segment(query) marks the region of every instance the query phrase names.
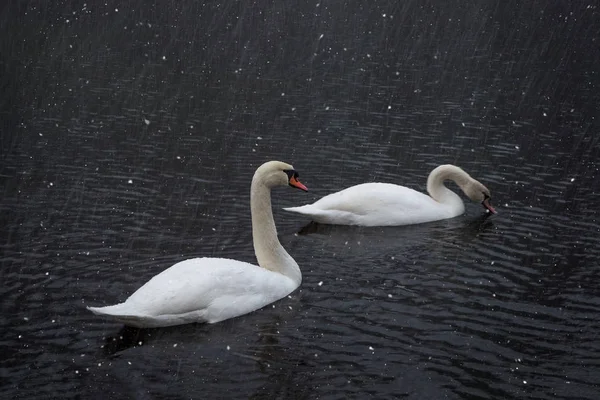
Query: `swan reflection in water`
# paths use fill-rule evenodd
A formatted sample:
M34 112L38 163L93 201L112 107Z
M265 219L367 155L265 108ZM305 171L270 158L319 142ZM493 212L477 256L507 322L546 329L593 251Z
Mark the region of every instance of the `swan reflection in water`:
M310 235L312 234L336 237L340 240L348 240L348 237L361 237L367 240L387 241L391 240L417 244L425 237L442 239L449 236L459 238L466 240L475 238L480 234L494 227L493 219L490 219L491 213L486 213L470 218L437 221L423 224L406 226L384 227L364 227L356 226L324 224L312 221L298 229L298 235Z
M295 295L276 304L274 309L270 306L263 310L216 324L191 324L161 328L137 328L124 326L117 333L106 338L102 347L100 358L107 358L112 361L109 373L133 393L143 393L148 386L147 379L158 379L165 370L164 378L173 381L173 368L197 371L198 377L184 375L176 377L176 391L187 393L206 391L212 389L218 392L244 390L244 398L311 398L310 394L316 390L312 377L316 367L313 344L293 335L282 334L282 330L296 332L297 326L286 321L298 320L299 298ZM132 368L125 362L135 357L144 357L153 372L143 370L145 366L139 367L145 374L126 374L127 378L116 376L118 371ZM254 393L247 391L249 386L254 388Z

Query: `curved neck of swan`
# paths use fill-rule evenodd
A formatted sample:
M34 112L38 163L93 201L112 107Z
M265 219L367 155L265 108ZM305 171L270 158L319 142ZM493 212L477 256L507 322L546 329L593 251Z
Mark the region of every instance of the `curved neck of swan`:
M433 170L429 175L427 182L427 190L432 198L440 203L457 207L460 206L464 210L464 204L459 196L444 185L444 180L452 180L465 192L465 188L472 179L465 171L458 167L451 165L441 165Z
M255 177L252 182L251 189L251 205L252 223L253 241L255 252L258 262L261 267L271 271L280 273L288 277L300 285L301 279L301 272L299 266L295 261L286 251L280 243L277 236L277 232L273 217L271 203L271 189L261 182L260 178Z

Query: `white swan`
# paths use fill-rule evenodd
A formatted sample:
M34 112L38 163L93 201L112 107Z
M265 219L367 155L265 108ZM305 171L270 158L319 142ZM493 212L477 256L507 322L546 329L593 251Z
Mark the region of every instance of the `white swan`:
M427 189L431 197L406 187L387 183L367 183L354 186L326 196L312 204L284 209L311 217L316 222L328 224L370 226L388 226L416 224L455 217L464 213L464 203L458 195L444 186L443 182L448 179L455 182L471 200L479 202L491 213L496 213L490 202L491 198L490 191L482 184L474 179L459 167L452 165L441 165L433 170L430 174L427 181Z
M227 258L194 258L177 263L154 277L135 292L124 303L103 307L87 307L95 314L136 327L145 328L169 326L197 322L215 323L251 312L284 297L299 287L302 278L299 266L279 242L271 208L271 187L289 185L307 191L306 187L298 180L298 174L291 165L276 161L263 163L256 171L252 180L250 201L252 220L253 243L259 266Z

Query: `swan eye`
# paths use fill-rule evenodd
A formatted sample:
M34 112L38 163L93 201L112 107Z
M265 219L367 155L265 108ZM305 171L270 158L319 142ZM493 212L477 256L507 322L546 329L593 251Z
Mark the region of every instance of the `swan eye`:
M288 180L291 180L293 178L298 178L299 176L299 174L294 170L283 170L287 175L288 176Z
M490 196L484 192L482 192L484 196L484 200L490 199Z

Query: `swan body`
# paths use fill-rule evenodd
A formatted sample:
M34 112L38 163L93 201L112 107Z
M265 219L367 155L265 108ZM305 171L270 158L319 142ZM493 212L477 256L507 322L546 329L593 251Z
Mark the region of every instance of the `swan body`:
M387 226L416 224L451 218L455 217L464 213L464 203L458 195L444 186L444 180L454 180L467 196L473 200L481 202L486 209L495 214L495 210L490 203L491 196L489 191L484 185L472 178L464 171L458 167L451 165L443 165L434 169L428 177L427 188L430 196L406 187L387 183L368 183L360 184L326 196L314 203L298 207L285 208L285 210L309 216L316 222L328 224L368 226Z
M251 206L254 248L260 266L227 258L195 258L179 262L155 276L136 291L124 303L103 307L87 307L93 313L134 327L145 328L162 327L197 322L215 323L254 311L282 298L294 291L301 283L301 273L297 264L279 243L271 209L270 190L276 186L289 185L308 190L297 179L298 175L291 165L271 160L258 168L253 179L251 189Z
M196 258L179 262L151 279L128 298L124 303L100 308L88 307L95 314L106 316L131 326L142 327L157 327L199 322L215 323L254 311L284 297L299 287L297 282L283 275L267 270L255 265L231 259L217 258Z
M343 190L324 197L312 204L291 208L284 208L287 210L310 216L314 221L321 223L343 225L373 226L402 225L414 224L449 218L459 215L465 211L462 202L453 204L442 204L435 201L429 196L406 187L387 183L364 183Z

